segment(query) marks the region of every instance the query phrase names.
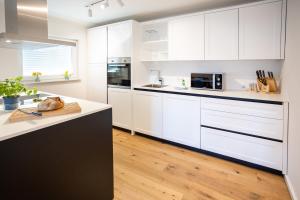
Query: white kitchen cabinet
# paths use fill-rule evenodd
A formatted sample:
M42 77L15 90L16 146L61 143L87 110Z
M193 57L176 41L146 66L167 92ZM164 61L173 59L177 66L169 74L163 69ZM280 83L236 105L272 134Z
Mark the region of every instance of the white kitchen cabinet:
M251 102L243 101L233 100L214 98L204 98L204 96L201 100L201 109L230 113L241 114L241 115L254 116L261 118L279 119L283 119L284 108L283 105L270 104L264 103Z
M283 170L283 144L280 142L271 141L232 133L208 128L201 128L201 149L220 154L242 160L264 166L279 170Z
M196 15L194 16L189 16L176 19L169 21L168 38L168 44L169 60L204 60L204 15Z
M205 14L205 60L238 60L238 20L238 9L232 9L234 10L229 10Z
M88 65L87 76L87 96L88 100L104 103L107 103L107 67L106 63L102 63L97 64L90 64Z
M200 148L200 98L198 97L186 96L182 95L164 94L163 99L163 138L171 141L196 148Z
M133 105L134 127L134 131L146 134L152 136L160 138L162 137L162 116L163 118L162 111L162 94L158 93L151 92L135 91L133 95Z
M118 127L123 128L130 130L132 129L132 98L131 91L130 89L112 88L108 88L108 104L112 105L113 121L113 125Z
M105 26L101 27L98 27L90 29L87 31L88 49L88 63L92 63L90 64L97 63L106 63L107 61L107 27Z
M240 40L239 45L239 53L240 59L281 59L281 47L282 35L285 30L282 30L282 23L286 23L282 19L282 1L277 1L279 2L274 2L240 8L239 11L239 36Z
M131 57L132 55L132 40L133 26L133 22L131 21L124 21L126 22L122 22L114 24L108 25L108 56L109 58L116 57Z
M243 115L231 113L215 111L203 109L201 111L202 120L201 118L201 124L206 126L239 132L251 135L280 140L283 140L283 120L271 119L267 118L263 118L255 116Z

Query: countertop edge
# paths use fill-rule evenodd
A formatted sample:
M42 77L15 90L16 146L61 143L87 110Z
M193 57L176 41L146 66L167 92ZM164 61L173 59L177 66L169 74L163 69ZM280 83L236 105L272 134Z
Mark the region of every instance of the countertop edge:
M202 94L199 92L194 92L187 90L184 92L174 89L170 90L166 89L149 88L137 86L132 88L134 89L132 90L141 91L145 91L154 92L171 94L175 94L191 96L207 97L211 98L215 98L231 100L245 101L250 102L264 103L271 104L282 105L287 101L281 100L274 100L263 98L255 98L251 97L247 98L244 97L234 96L223 94L221 94L223 92L221 91L217 91L221 93L219 94L221 95L210 94ZM245 91L240 91L243 92L247 92ZM268 94L264 94L264 95L268 95ZM270 94L270 95L274 95L272 94ZM210 91L205 91L208 92Z
M84 113L76 114L78 115L70 116L69 118L63 119L57 121L42 125L34 127L34 128L25 130L23 131L17 132L14 134L8 135L1 137L0 135L0 142L6 140L14 138L31 132L45 128L55 125L59 124L72 120L76 119L92 114L100 112L104 110L106 110L111 108L113 107L109 105L105 107L100 109L96 109L96 110Z

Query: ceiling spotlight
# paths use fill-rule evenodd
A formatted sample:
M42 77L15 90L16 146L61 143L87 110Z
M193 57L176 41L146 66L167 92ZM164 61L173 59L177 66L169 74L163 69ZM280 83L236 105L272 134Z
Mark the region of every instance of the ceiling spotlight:
M102 4L100 6L101 9L105 9L105 8L109 7L109 3L108 0L107 0Z
M95 1L91 3L90 3L84 7L88 8L88 15L89 17L93 17L93 12L92 8L97 5L100 4L100 8L103 9L105 9L109 7L110 6L109 4L109 0L99 0ZM123 0L116 0L119 5L119 6L124 7L125 4L124 4Z
M8 43L12 43L12 41L8 39L4 42Z
M116 0L121 7L124 7L124 2L121 0Z
M93 12L91 6L89 6L88 9L88 15L89 17L93 17Z

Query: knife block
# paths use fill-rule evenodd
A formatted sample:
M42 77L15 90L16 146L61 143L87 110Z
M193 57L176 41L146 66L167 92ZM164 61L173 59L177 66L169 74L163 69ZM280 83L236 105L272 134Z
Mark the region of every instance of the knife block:
M266 80L267 84L265 86L258 78L257 81L257 91L266 93L270 93L270 92L274 93L278 92L278 87L275 79L269 78L264 79Z

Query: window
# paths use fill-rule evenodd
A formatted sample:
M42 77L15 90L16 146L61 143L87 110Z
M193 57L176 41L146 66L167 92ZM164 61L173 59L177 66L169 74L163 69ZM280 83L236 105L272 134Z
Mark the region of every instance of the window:
M23 49L23 77L31 77L33 72L42 72L42 79L54 79L63 78L64 73L67 69L71 73L73 77L77 75L77 60L76 47L59 45L55 46L51 46L43 48L35 49Z

